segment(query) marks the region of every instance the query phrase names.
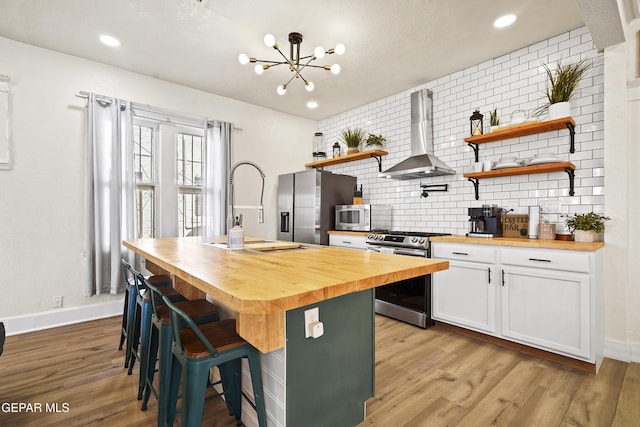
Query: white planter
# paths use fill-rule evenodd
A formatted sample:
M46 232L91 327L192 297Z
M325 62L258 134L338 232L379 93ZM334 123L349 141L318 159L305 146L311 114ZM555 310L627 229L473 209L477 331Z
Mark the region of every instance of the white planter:
M574 238L575 242L598 242L603 240L604 233L597 233L593 231L575 230L574 233Z
M571 113L570 102L557 102L559 103L550 104L548 110L548 120L558 119L559 118L570 117Z

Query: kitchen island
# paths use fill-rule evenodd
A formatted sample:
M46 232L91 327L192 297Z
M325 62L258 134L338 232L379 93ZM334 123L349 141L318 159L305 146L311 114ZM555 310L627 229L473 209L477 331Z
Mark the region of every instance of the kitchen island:
M448 261L410 257L399 257L371 252L304 244L297 249L254 251L247 244L243 250L228 250L220 245L203 244L201 237L148 239L127 241L123 244L144 258L154 273L165 272L210 296L218 303L235 312L238 333L262 352L263 378L269 425L352 426L364 420L364 402L374 394L374 327L373 289L378 286L447 269ZM319 319L324 325L324 334L317 338L305 338L304 310L319 307ZM255 425L251 407L243 405L243 420L246 426Z

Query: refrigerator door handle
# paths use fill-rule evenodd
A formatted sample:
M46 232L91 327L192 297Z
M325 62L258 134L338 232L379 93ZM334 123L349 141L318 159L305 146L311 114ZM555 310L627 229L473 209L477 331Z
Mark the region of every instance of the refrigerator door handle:
M289 232L289 216L290 218L289 212L281 212L280 215L280 231L284 233Z

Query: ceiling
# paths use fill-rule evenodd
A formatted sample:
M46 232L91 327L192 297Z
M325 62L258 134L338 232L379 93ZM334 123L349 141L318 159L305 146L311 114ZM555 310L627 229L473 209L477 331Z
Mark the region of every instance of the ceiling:
M320 120L397 93L584 25L585 21L576 0L458 0L446 2L435 0L329 0L309 2L286 0L271 1L257 0L236 1L222 0L0 0L0 36L121 68L204 91L314 120ZM317 44L330 49L340 42L346 45L346 54L326 56L319 64L338 62L343 71L337 76L320 69L307 70L303 75L315 84L314 92L306 92L301 81L293 81L284 96L276 94L276 87L290 79L291 73L284 65L268 70L261 76L256 75L252 65L241 65L237 58L242 52L259 59L278 59L277 52L263 44L264 34L272 33L286 55L289 49L287 35L294 31L303 33L302 55L310 54ZM505 13L516 13L519 19L510 27L499 30L493 28L492 22ZM106 48L98 40L99 34L111 34L122 42L119 48ZM320 105L314 111L305 107L308 100L315 100Z

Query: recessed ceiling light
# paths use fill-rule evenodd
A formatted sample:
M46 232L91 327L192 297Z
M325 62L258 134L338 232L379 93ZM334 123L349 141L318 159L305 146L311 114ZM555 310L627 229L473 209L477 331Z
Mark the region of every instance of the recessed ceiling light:
M314 109L318 107L318 103L315 101L310 101L306 103L308 109Z
M108 46L113 47L119 47L120 45L120 41L114 37L107 35L101 35L99 38L102 43Z
M496 19L493 24L495 28L503 28L513 24L517 19L517 16L513 14L507 14Z

